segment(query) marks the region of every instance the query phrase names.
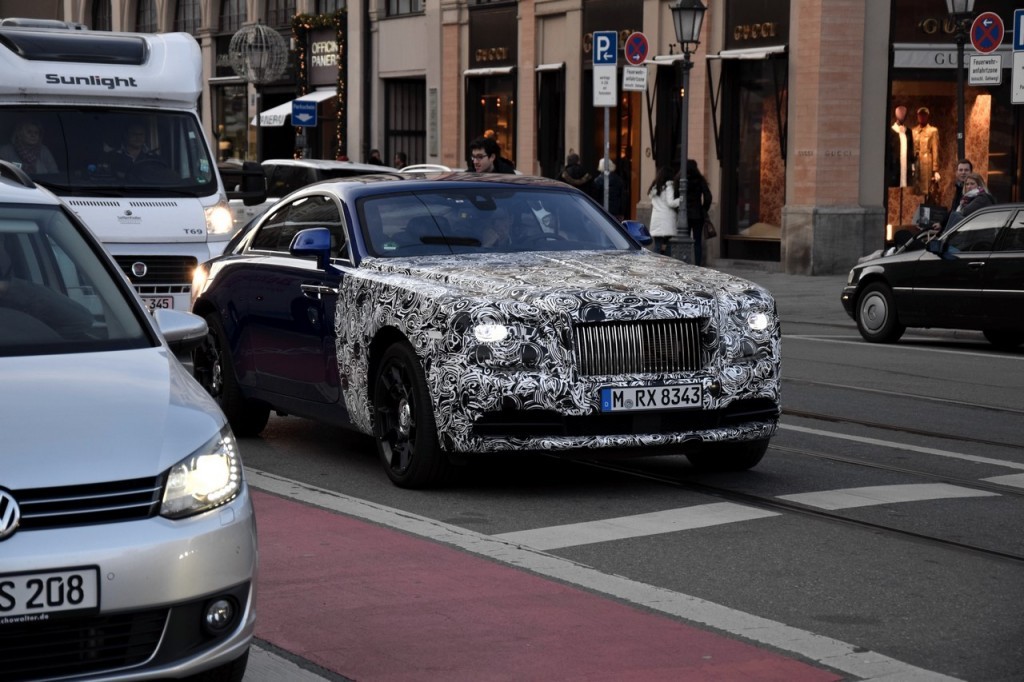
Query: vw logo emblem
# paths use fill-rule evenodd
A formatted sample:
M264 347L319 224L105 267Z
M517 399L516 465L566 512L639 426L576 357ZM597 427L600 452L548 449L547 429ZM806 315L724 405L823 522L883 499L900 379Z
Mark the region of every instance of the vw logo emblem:
M21 517L20 513L20 509L14 497L8 492L4 490L0 490L0 540L4 540L15 532L20 524Z
M148 271L148 266L143 262L134 262L131 266L131 271L134 276L138 278L145 277Z

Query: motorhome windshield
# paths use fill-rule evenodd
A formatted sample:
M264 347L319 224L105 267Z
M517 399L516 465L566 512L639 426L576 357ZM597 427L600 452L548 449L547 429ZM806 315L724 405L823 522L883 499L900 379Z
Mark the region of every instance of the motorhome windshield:
M112 194L166 196L174 195L209 196L217 191L217 176L196 117L184 112L94 108L68 109L18 106L0 108L0 157L25 170L33 179L60 194L103 195Z

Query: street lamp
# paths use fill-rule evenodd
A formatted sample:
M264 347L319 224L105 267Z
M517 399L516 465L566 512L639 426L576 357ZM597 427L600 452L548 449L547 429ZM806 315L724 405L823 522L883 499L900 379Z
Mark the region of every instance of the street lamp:
M256 93L256 162L262 161L262 137L260 133L261 99L261 86L274 81L280 77L285 70L288 48L282 36L275 30L260 23L244 27L235 33L230 40L228 52L230 63L237 76L247 83L255 83Z
M670 6L677 42L682 50L682 87L680 95L681 122L680 141L680 159L679 188L680 206L677 212L677 226L678 238L683 251L681 260L693 264L693 240L690 234L687 207L687 194L688 188L687 173L688 147L688 103L687 92L689 81L689 72L693 65L690 56L697 48L699 44L701 27L706 8L700 0L678 0Z
M964 72L964 51L970 23L973 17L974 0L946 0L947 10L956 27L955 35L957 47L957 140L958 160L965 158L965 138L964 134L965 118Z

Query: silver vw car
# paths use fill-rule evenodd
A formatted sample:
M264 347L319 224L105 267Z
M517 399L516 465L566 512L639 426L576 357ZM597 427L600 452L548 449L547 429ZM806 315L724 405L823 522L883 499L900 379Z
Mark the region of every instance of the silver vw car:
M188 313L162 309L150 316L102 246L63 204L13 166L0 162L0 680L150 680L204 675L204 679L242 680L255 622L253 597L257 550L253 508L243 477L236 441L220 409L176 358L190 353L190 343L206 336L205 322Z

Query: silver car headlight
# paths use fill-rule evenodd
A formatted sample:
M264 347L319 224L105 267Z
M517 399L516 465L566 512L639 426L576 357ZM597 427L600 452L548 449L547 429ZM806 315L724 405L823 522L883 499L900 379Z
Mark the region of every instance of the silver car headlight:
M190 455L171 467L167 475L160 515L169 518L182 518L200 513L227 503L238 495L242 484L242 467L235 438L226 424L219 434Z

